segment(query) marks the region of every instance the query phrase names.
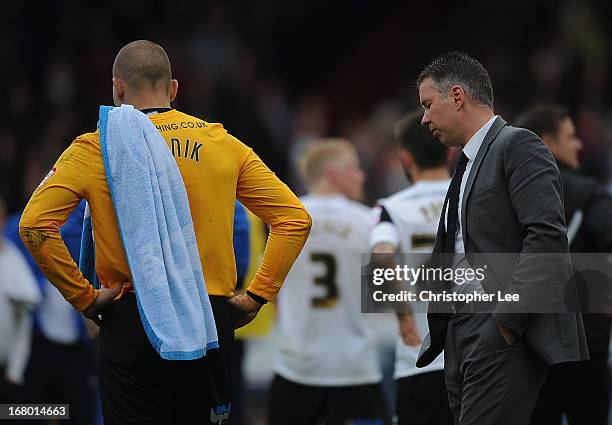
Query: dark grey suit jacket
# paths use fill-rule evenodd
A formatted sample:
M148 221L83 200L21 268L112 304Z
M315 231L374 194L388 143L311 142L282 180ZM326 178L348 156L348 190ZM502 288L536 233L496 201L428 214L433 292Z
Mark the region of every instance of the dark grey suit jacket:
M560 173L550 152L538 136L527 130L510 126L499 116L494 122L484 139L473 165L464 190L461 215L463 238L467 260L474 266L470 259L480 254L495 253L516 253L513 263L493 264L482 283L486 292L495 293L499 290L528 296L531 290L545 288L553 276L558 280L569 281L570 269L542 267L543 262L533 261L528 254L543 253L568 253L567 229L565 224ZM498 303L493 312L496 320L519 335L549 364L587 359L588 353L581 314L573 313L521 313L508 308L509 303ZM444 348L449 315L436 313L430 304L428 319L430 331L423 342L417 363L420 368L432 362ZM447 200L441 217L434 249L434 255L443 251L445 232L444 219Z

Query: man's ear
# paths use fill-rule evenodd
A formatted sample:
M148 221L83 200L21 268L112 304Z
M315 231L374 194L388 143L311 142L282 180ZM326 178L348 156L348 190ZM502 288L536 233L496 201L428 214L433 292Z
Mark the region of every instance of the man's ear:
M169 84L168 95L169 97L169 101L172 102L174 101L177 95L178 89L178 82L176 79L172 79Z
M450 95L451 100L457 109L461 108L465 102L466 96L464 89L461 86L457 85L453 85L450 90L449 97Z
M414 162L412 154L408 151L404 149L400 148L399 152L400 160L402 164L405 169L410 170Z
M327 164L323 169L321 173L321 177L322 176L327 180L333 184L337 181L338 177L337 169L329 164Z
M123 81L117 78L113 77L112 79L113 91L113 96L116 106L123 104L125 96L125 87Z

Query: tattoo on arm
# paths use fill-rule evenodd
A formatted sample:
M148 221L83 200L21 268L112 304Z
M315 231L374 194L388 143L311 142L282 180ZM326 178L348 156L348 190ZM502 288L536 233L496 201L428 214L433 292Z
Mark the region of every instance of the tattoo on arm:
M48 237L38 230L27 229L23 231L24 238L27 245L35 249L40 249L45 242Z

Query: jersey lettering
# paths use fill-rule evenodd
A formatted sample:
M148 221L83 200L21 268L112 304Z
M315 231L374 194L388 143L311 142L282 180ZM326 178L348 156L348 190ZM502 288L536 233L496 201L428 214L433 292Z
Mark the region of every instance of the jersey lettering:
M171 138L171 145L172 155L176 158L185 158L199 162L199 154L201 147L202 149L203 144L196 141L191 141L187 139L183 142L177 138ZM193 144L190 146L191 142Z

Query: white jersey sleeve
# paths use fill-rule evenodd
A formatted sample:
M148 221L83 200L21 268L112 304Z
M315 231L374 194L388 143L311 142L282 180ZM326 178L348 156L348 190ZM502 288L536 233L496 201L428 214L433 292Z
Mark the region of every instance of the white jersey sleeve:
M387 211L381 206L373 207L373 213L376 217L376 223L370 235L370 249L381 243L388 243L398 248L400 244L400 236L396 226L393 222L387 219L387 214L383 213Z

